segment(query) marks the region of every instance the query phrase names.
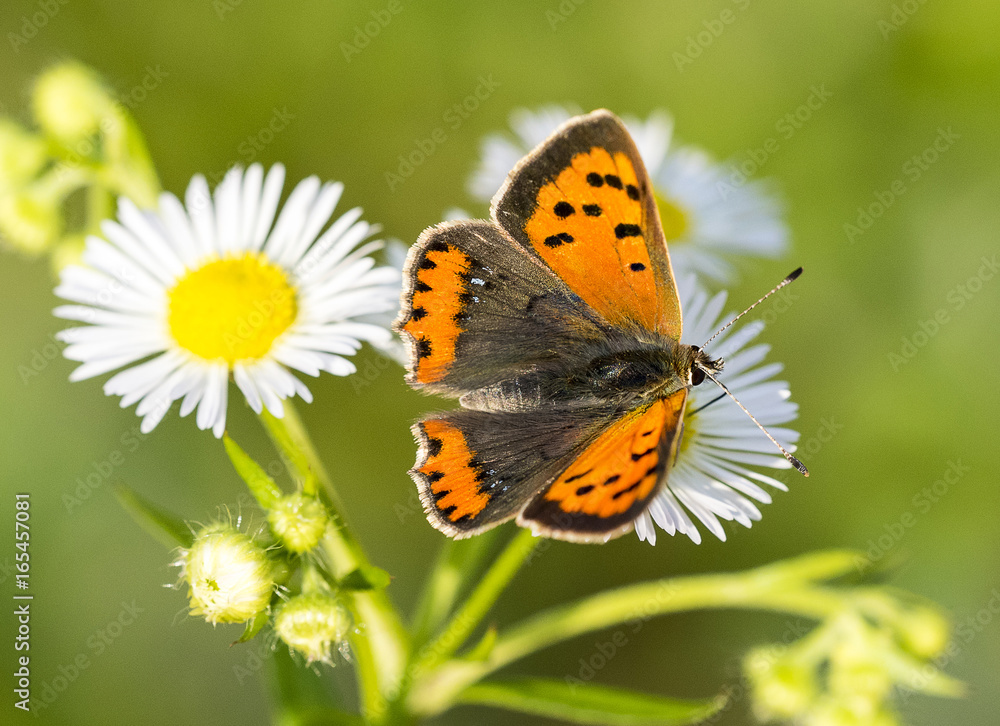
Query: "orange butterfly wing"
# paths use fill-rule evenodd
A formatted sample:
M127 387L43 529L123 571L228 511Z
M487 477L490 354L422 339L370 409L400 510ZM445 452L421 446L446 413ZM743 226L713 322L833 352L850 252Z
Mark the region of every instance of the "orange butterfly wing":
M494 201L493 218L528 252L544 262L577 295L611 325L627 329L642 328L679 340L681 332L680 305L650 179L636 148L623 124L609 111L597 111L570 121L518 165Z

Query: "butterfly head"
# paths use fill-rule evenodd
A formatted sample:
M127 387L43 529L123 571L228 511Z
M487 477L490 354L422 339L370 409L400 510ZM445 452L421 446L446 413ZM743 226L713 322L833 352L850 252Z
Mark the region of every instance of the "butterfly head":
M714 359L710 358L702 349L696 346L687 346L691 357L690 370L691 385L694 386L700 385L706 379L706 373L713 375L722 371L724 364L723 358Z

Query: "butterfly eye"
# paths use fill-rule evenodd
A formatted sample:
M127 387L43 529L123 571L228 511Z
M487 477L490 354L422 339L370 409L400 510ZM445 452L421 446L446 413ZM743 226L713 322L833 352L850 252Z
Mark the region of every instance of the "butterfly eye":
M697 367L693 367L691 374L692 385L695 386L700 385L705 379L705 375L704 371Z

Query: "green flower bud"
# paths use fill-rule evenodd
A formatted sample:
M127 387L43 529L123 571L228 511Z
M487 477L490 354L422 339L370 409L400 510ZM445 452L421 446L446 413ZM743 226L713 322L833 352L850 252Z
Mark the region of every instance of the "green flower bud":
M930 607L913 607L902 612L894 624L902 646L919 659L930 659L944 651L950 639L951 624L937 609Z
M298 554L311 550L319 543L325 532L328 521L328 515L322 504L315 498L298 492L280 499L269 512L268 521L275 535L289 551Z
M309 664L318 661L330 662L330 654L332 646L341 642L344 638L350 625L350 619L346 608L334 597L321 593L297 595L279 607L274 619L274 627L278 637L292 649L304 655Z
M228 524L215 523L199 531L190 549L183 552L181 561L183 578L189 583L191 614L203 616L210 624L233 623L248 621L268 607L274 588L273 567L265 551L249 537Z
M828 681L828 688L832 694L850 706L854 712L871 714L878 711L884 701L889 697L893 684L892 678L884 664L874 660L869 661L853 660L847 664L838 660L835 655L832 661Z
M801 719L802 726L899 726L899 722L896 716L891 710L883 709L874 713L860 714L854 711L848 706L834 699L827 697L818 701L813 709Z
M832 698L824 697L818 701L802 720L803 726L870 726L866 721L858 718L848 707Z
M744 662L744 669L751 683L753 704L755 710L763 720L789 719L797 716L807 710L819 693L812 670L806 664L796 664L793 660L781 659L781 650L775 647L763 647L750 652Z
M29 132L19 125L7 119L0 119L0 194L17 189L33 179L41 171L47 160L46 143L42 138Z
M44 251L58 240L63 230L63 224L60 206L57 200L46 194L38 194L27 191L22 193L0 194L0 235L7 243L23 252L30 254L37 254Z
M63 142L71 142L92 136L98 131L102 119L113 106L113 101L94 72L79 63L71 62L54 66L42 74L36 82L33 98L34 113L39 124L45 131Z

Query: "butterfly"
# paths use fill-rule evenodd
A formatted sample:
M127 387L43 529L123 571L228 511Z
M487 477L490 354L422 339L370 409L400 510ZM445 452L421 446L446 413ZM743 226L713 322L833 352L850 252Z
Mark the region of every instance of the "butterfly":
M678 451L690 388L721 372L723 361L710 358L701 348L680 343L682 327L680 304L651 182L634 143L621 121L609 111L599 110L567 121L513 169L492 202L491 219L449 222L426 228L410 251L405 265L401 312L393 326L409 346L408 383L424 392L459 398L461 409L430 415L412 426L419 450L411 473L430 524L455 539L476 535L511 519L541 535L576 542L604 542L627 532L664 486Z

